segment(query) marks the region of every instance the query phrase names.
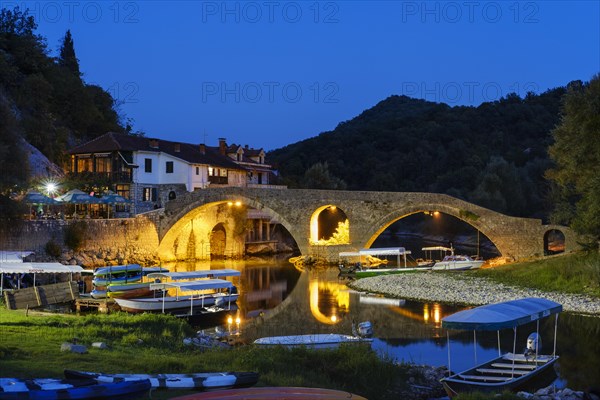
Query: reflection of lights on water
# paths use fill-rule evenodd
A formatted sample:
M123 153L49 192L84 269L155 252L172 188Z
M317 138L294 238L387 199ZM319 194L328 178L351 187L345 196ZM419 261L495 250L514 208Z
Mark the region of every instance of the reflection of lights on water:
M440 323L441 319L440 314L441 316L441 309L440 304L436 303L434 303L433 308L434 315L433 316L435 323L438 324Z
M322 323L331 325L339 323L341 321L340 314L349 309L349 292L343 289L346 287L337 283L327 282L320 282L317 280L312 280L309 285L309 297L311 313L316 320ZM319 306L320 300L320 292L327 292L326 298L330 296L335 301L332 303L327 305L328 311L323 312Z
M430 309L430 305L426 303L423 307L423 319L425 323L429 322L431 318L436 325L440 324L442 316L442 309L440 303L433 303Z

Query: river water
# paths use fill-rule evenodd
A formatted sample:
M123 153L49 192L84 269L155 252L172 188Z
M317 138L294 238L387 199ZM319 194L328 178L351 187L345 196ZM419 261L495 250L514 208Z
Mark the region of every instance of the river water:
M199 262L164 265L172 271L190 271L209 268L213 269L232 268L242 271L241 277L233 279L240 291L237 311L231 312L233 323L228 323L225 315L217 329L234 333L243 342L250 343L258 337L296 334L325 333L351 333L353 322L371 321L375 339L371 347L382 356L401 361L438 366L448 366L447 332L441 328L441 318L466 308L447 304L407 301L400 299L388 299L378 296L353 291L346 286L347 280L338 276L337 268L304 269L293 265L284 259L257 260ZM554 382L557 388L567 387L577 390L600 389L600 318L562 313L559 318L557 337L557 353L561 357L557 365L558 378ZM450 359L452 371L462 370L497 356L498 339L495 332L478 334L475 346L472 332L450 331ZM554 317L543 321L540 325L543 352L551 354L554 335ZM535 323L518 328L516 351L523 352L528 335L536 330ZM513 335L510 329L501 333L501 352L513 351Z

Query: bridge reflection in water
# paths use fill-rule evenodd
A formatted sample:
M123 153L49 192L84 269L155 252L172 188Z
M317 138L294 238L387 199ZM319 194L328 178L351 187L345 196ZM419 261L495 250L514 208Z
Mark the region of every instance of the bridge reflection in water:
M328 333L351 334L353 322L371 321L375 338L372 347L382 355L401 361L440 366L447 365L447 354L446 332L441 327L441 319L467 307L436 303L426 303L387 298L373 294L359 293L348 288L345 281L338 278L337 268L299 271L291 264L285 260L253 261L227 261L166 264L171 271L232 268L241 270L242 276L233 280L240 289L239 307L232 316L228 327L226 315L223 319L223 329L239 329L240 337L248 344L258 337L282 335ZM594 387L600 380L600 341L594 339L600 332L600 319L562 314L558 326L558 346L560 378L557 382L558 386L567 385L573 389L584 390ZM474 365L472 332L451 331L452 367L460 371ZM479 361L493 358L497 353L497 337L495 332L477 336L477 357ZM517 348L520 352L525 345L527 336L537 328L533 325L518 330ZM553 323L545 324L541 323L540 332L547 343L552 343ZM512 331L500 336L503 351L512 351Z

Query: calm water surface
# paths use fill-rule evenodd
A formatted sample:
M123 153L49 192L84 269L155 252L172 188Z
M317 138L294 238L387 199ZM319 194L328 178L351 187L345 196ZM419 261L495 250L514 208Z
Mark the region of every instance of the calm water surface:
M441 318L466 308L438 303L428 303L390 299L353 291L346 286L347 281L339 278L337 268L314 270L300 270L286 260L269 260L181 263L166 265L171 271L190 271L210 268L214 269L233 268L242 271L241 278L233 278L240 291L240 299L232 320L239 318L240 324L228 324L225 316L220 329L238 331L243 341L250 342L259 337L281 335L320 333L351 333L352 322L370 321L373 326L375 339L372 346L379 354L401 361L439 366L448 365L448 351L446 333L441 327ZM559 317L557 344L557 352L560 356L556 386L579 390L600 389L600 319L563 313ZM476 346L471 332L450 331L450 358L452 370L463 370L498 355L497 332L478 333ZM540 324L543 352L552 353L554 330L554 318L545 320ZM518 328L516 352L523 352L528 335L537 329L535 323ZM512 330L501 332L501 352L512 351L513 342Z

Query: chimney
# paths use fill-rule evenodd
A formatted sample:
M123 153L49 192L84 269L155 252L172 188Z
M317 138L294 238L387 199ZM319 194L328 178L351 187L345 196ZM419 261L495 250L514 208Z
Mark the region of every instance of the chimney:
M221 155L226 155L226 139L224 138L219 138L219 150Z
M159 148L159 143L158 139L150 139L149 142L149 147L154 148Z
M246 150L249 149L249 145L247 144L246 143L244 147Z
M200 153L204 155L205 153L206 155L206 147L204 143L203 143L199 145L199 149Z

